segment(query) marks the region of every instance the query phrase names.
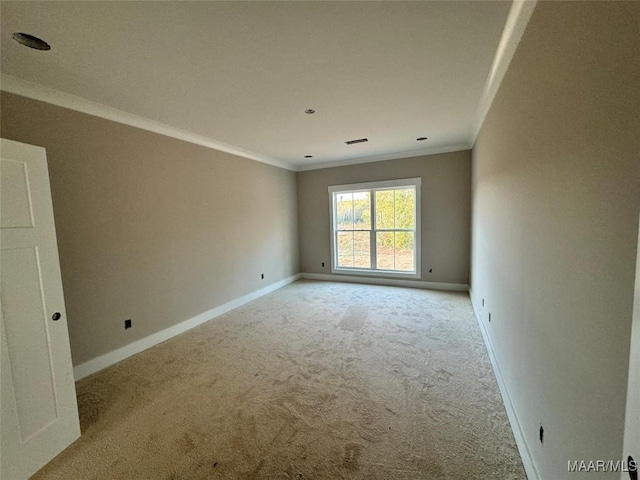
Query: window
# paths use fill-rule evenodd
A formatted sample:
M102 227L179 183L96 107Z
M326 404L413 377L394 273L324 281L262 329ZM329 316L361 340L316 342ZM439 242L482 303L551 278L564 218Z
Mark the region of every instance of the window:
M332 272L387 276L420 277L420 178L399 180L337 186L329 186L331 221Z

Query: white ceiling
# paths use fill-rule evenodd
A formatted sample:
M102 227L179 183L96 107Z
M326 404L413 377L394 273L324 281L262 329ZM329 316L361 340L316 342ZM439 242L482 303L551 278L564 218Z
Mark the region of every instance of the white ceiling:
M198 135L246 156L299 169L361 161L365 158L389 158L469 146L473 139L474 124L510 8L511 2L469 1L379 2L270 1L240 2L1 2L1 67L2 73ZM53 47L47 52L31 50L10 39L13 32L25 32L46 40ZM343 142L367 136L370 142L349 146ZM317 110L312 116L304 113L308 107ZM429 140L417 142L424 135Z

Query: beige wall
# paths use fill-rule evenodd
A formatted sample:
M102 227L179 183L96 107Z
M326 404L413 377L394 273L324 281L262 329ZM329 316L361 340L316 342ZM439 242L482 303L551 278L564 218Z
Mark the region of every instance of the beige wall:
M298 172L298 206L301 272L310 273L331 274L330 227L328 186L355 183L418 177L422 177L421 203L422 227L422 276L421 281L469 284L470 170L470 150L450 153Z
M472 297L487 327L503 376L529 447L542 479L574 478L567 470L567 460L617 460L621 459L640 196L639 39L640 2L539 2L473 149ZM546 429L544 446L537 440L540 423ZM620 478L620 474L598 474L597 478Z
M2 92L1 137L45 147L47 151L64 289L74 364L78 364L161 330L246 294L298 273L298 254L295 173L113 122ZM133 319L133 329L124 331L124 319Z

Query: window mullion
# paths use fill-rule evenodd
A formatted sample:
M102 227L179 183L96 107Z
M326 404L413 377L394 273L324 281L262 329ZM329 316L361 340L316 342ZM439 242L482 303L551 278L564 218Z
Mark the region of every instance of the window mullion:
M396 201L397 191L395 188L393 191L393 226L394 230L393 235L393 268L395 271L397 267L396 262L397 253L396 236Z
M332 228L333 247L332 256L332 270L337 269L339 265L338 262L338 236L337 203L337 194L332 192L331 197L331 210L332 218L331 220L332 224L331 228Z
M370 206L371 210L370 215L371 228L370 233L370 253L371 257L370 262L372 270L377 270L377 262L376 229L376 223L377 221L375 215L376 211L375 206L375 191L371 189L370 194Z

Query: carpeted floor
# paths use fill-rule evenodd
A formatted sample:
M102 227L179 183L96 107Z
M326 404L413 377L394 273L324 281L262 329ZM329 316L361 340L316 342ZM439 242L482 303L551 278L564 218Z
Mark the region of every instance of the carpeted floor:
M261 479L516 479L526 478L489 360L467 294L414 289L322 282L299 281L77 383L82 437L32 478L39 479Z

